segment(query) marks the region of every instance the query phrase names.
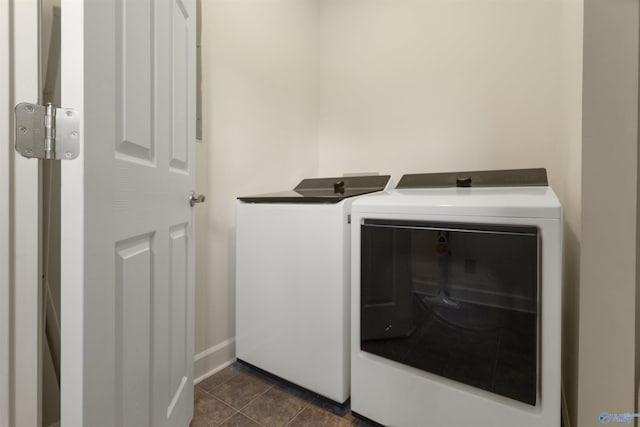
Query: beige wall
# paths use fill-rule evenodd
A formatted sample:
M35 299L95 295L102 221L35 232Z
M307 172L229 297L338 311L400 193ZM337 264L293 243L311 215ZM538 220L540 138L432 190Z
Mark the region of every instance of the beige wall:
M521 1L489 1L467 0L454 1L322 0L321 50L320 173L330 174L373 169L392 173L397 179L402 173L494 168L547 167L555 190L562 198L567 191L567 164L573 162L573 174L580 160L568 158L573 148L579 151L581 56L574 53L581 51L581 20L571 15L580 13L579 3L531 0Z
M234 343L235 327L235 198L239 196L290 188L304 177L317 175L317 136L318 5L316 0L208 0L202 2L203 142L197 145L198 190L207 195L207 204L197 210L196 358L195 378L204 375L235 357Z
M638 2L633 0L600 1L585 0L583 140L582 163L582 241L580 305L579 360L578 426L599 426L598 416L603 410L612 413L636 412L636 377L635 361L636 319L636 250L638 134L638 53L639 15Z

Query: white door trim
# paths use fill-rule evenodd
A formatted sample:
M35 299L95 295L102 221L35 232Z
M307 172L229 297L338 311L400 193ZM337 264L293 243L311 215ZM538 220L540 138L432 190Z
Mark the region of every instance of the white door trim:
M41 424L41 402L42 300L40 290L40 217L39 164L38 160L22 158L10 147L9 159L11 175L9 218L10 247L9 252L9 279L12 322L10 334L11 368L10 393L14 400L9 412L13 415L12 426L18 427L37 426ZM11 85L13 96L9 104L10 111L16 102L39 102L39 0L12 0L10 4L10 29L12 36L10 49ZM14 121L9 118L9 130Z
M11 112L8 100L10 95L10 53L9 0L0 0L0 77L0 100L5 100L0 106L0 128L2 132L0 138L3 142L0 148L0 427L10 427L11 423L10 414L11 397L10 388L10 352L9 347L10 339L9 268L9 241L10 235L9 202L10 198L9 189L9 157L11 150L9 125Z
M72 161L64 162L61 169L61 187L69 190L61 193L61 233L64 250L61 250L61 281L64 285L61 290L61 392L61 426L82 426L84 419L83 345L84 329L83 313L76 308L84 306L84 246L84 180L78 178L84 169L84 117L80 115L80 156ZM61 104L68 108L84 111L84 68L75 66L72 71L66 68L70 64L84 64L84 3L80 0L61 0L61 8L64 12L61 17ZM64 197L73 197L79 207L73 210L66 208L71 204ZM72 45L73 49L65 48ZM70 257L73 262L67 262Z

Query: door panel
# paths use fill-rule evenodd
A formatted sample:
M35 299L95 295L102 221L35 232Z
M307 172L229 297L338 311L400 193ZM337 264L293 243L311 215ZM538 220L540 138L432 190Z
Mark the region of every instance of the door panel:
M153 142L151 134L152 125L151 121L152 113L152 86L153 82L152 65L152 49L151 3L147 1L125 0L120 0L117 5L119 14L121 18L117 28L117 85L119 120L118 127L121 132L118 143L118 152L125 155L144 160L151 161L153 157Z
M189 72L188 66L189 24L189 17L183 3L179 0L175 0L173 11L173 23L172 27L173 39L173 71L172 75L173 99L173 126L172 150L171 167L185 172L188 168L188 153L189 149L188 118L194 114L190 110L189 90L188 85L189 81L187 77Z
M186 289L183 285L187 279L188 273L188 249L187 224L183 224L174 228L170 234L171 274L171 282L170 321L169 325L170 337L170 379L171 401L173 401L181 391L187 378L187 338L188 334L187 325L187 294Z
M151 385L150 381L152 321L151 316L152 309L151 298L153 291L153 235L146 235L116 244L116 286L115 293L116 323L115 370L118 374L116 392L120 397L116 402L116 411L121 417L117 425L138 425L142 426L149 425Z

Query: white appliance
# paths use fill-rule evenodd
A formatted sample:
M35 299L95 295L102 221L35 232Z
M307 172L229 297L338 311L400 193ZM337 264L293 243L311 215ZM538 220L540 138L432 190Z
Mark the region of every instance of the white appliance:
M391 184L390 176L368 176L332 178L305 179L291 191L248 197L240 197L237 203L236 264L236 354L239 359L339 403L345 402L350 392L349 345L350 239L349 216L352 202L360 195L387 189Z
M393 192L360 198L352 205L351 366L351 411L386 426L407 427L494 426L547 427L560 425L562 212L558 199L548 186L545 169L529 170L405 175Z

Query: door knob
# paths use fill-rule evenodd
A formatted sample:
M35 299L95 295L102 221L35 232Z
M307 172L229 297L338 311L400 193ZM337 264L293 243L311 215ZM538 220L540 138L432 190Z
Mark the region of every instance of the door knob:
M196 203L204 203L205 201L205 195L199 195L192 191L189 196L189 203L191 207L195 206Z

